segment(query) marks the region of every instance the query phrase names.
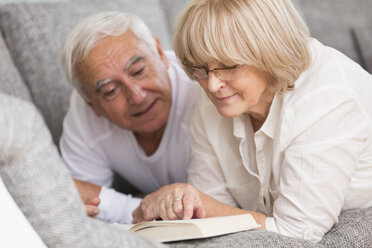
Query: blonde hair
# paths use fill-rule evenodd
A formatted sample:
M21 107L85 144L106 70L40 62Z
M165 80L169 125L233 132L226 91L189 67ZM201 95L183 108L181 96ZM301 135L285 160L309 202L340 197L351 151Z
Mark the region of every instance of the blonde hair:
M88 17L77 24L68 34L61 49L61 61L66 75L69 81L79 93L83 97L90 102L90 98L86 94L75 72L75 64L84 60L90 51L99 41L108 36L119 36L125 33L126 31L131 30L135 36L146 43L151 49L155 55L157 55L156 42L153 37L151 32L144 22L134 14L122 12L104 12Z
M289 90L293 90L295 82L299 76L309 65L311 61L310 50L308 46L309 30L293 6L290 0L192 0L182 14L175 28L173 42L173 46L177 56L181 62L194 65L203 65L210 62L219 62L225 64L244 64L253 66L257 69L268 73L273 80L273 89L282 92Z

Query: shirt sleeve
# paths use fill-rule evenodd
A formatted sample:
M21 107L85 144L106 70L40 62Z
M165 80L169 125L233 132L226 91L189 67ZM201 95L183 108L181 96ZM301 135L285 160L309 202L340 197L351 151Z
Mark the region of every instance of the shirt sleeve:
M191 152L191 164L188 173L188 183L205 193L226 204L236 207L237 204L229 192L226 186L226 182L220 164L213 148L208 139L208 137L204 123L201 107L202 104L197 104L194 114L191 126L192 137Z
M365 143L366 137L370 136L370 124L366 115L357 100L350 94L334 90L331 92L326 90L321 96L323 105L315 110L312 104L304 102L283 125L283 129L296 134L283 153L284 157L280 172L280 181L278 189L278 196L273 205L273 217L266 220L266 229L289 236L303 238L317 243L331 227L336 223L345 199L344 195L351 180L353 174L359 162L359 155ZM297 132L299 126L305 127ZM325 103L324 99L330 102Z
M104 220L108 222L117 223L129 224L133 223L132 213L139 205L142 199L133 197L130 195L126 195L118 192L113 189L105 187L102 187L99 197L101 201L100 206L99 204L100 212L97 217L102 220Z
M103 152L102 148L96 145L97 142L94 136L90 130L93 121L89 121L87 115L87 109L81 106L84 102L76 98L80 96L72 96L70 104L70 108L65 118L63 126L63 133L60 142L60 148L63 159L72 177L84 181L90 182L102 186L99 197L101 201L99 206L100 212L98 218L107 222L128 223L132 223L132 212L139 204L140 198L134 198L130 195L126 195L109 188L112 184L113 180L113 172Z
M64 160L69 170L72 177L81 180L104 186L111 186L113 179L113 172L109 166L109 164L102 150L97 147L96 136L95 138L90 129L92 128L87 116L87 109L79 105L86 104L73 98L70 103L70 107L64 120L63 127L63 131L60 142L60 148L63 160Z

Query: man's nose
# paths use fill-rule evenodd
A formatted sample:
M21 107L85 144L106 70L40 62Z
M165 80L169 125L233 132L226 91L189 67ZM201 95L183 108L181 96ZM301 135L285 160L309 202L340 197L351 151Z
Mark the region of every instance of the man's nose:
M211 93L215 93L216 92L221 88L225 87L226 85L226 83L220 80L215 74L215 73L210 72L208 75L208 89Z
M129 104L141 104L145 99L147 95L147 91L143 89L140 85L136 84L134 84L127 87L126 88L125 93L127 100Z

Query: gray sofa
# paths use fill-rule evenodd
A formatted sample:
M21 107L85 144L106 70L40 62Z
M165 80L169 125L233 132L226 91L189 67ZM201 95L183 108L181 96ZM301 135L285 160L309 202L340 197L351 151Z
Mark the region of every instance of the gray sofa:
M118 10L132 12L142 17L167 50L171 48L171 29L177 14L188 0L74 0L66 2L54 3L20 3L0 5L0 91L23 99L34 104L41 112L56 144L58 144L62 129L62 121L68 107L69 96L72 90L63 73L59 59L59 49L69 29L81 19L87 16L100 11ZM340 50L359 63L372 73L372 18L369 14L372 10L372 0L294 0L294 4L298 7L305 20L308 24L313 35L323 42ZM185 247L204 246L213 247L223 239L240 240L234 244L238 246L253 247L372 247L372 209L362 209L346 211L341 214L339 223L330 230L319 244L315 245L303 240L289 238L276 234L263 231L252 231L243 235L237 234L203 240L174 243L169 244L174 247Z

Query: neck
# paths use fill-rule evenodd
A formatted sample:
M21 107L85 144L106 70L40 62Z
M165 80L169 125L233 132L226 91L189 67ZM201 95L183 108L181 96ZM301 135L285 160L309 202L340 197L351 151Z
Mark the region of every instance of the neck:
M160 144L163 135L165 130L165 125L158 130L154 132L148 133L140 133L134 132L134 135L140 147L143 149L147 156L149 156L156 152Z
M274 91L270 89L266 89L259 101L259 103L256 108L249 112L250 117L251 115L251 120L253 128L255 132L259 130L265 121L269 113L275 92Z

